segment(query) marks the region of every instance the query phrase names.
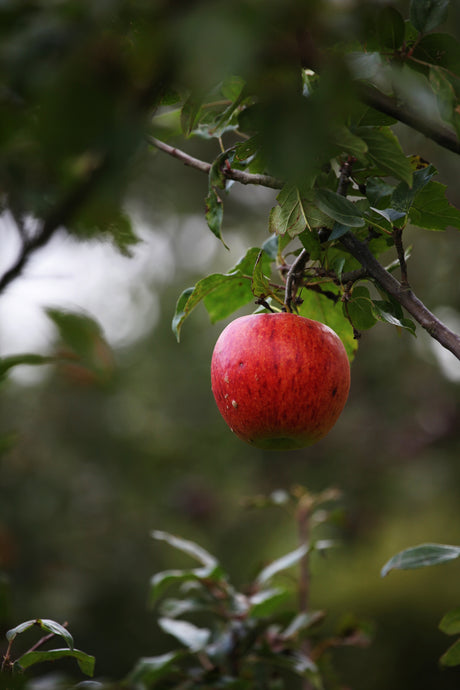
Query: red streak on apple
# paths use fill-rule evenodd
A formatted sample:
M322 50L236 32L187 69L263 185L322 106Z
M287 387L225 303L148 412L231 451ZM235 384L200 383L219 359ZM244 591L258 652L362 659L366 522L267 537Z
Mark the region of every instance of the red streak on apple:
M350 384L350 366L344 346L335 332L324 324L290 313L271 313L245 316L236 319L223 330L214 348L211 365L212 390L220 413L233 432L243 441L263 449L296 449L311 445L325 436L337 421L347 400Z

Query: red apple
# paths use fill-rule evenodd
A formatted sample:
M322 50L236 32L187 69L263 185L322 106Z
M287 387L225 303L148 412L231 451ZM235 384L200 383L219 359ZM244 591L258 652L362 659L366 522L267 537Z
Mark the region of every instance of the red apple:
M231 322L222 332L215 345L211 365L212 390L220 413L233 432L244 441L263 449L296 449L311 445L326 435L336 422L347 400L350 384L350 366L344 346L336 333L324 324L290 313L268 313L240 317Z

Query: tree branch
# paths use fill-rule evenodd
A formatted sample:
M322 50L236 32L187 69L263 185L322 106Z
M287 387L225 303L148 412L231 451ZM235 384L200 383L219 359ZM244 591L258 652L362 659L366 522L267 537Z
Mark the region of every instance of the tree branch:
M260 174L253 174L231 168L227 168L224 166L221 171L227 179L239 182L245 185L253 185L262 186L274 189L280 189L284 186L284 182L268 175ZM147 136L147 140L149 144L175 158L179 160L185 165L192 167L204 173L209 174L212 165L194 157L177 148L171 146L162 141L151 136Z
M460 141L454 132L441 122L434 120L427 119L426 113L422 110L416 110L412 109L411 105L400 100L382 93L373 87L362 83L358 85L358 94L363 102L377 110L388 115L409 126L435 142L439 145L457 154L460 154Z
M68 194L59 205L53 208L47 218L45 218L40 229L32 237L27 237L19 226L19 230L22 240L22 246L13 264L0 278L0 294L21 274L34 252L46 245L58 229L69 222L92 191L102 172L105 167L105 161L102 157L81 181Z
M368 272L371 277L390 295L397 300L416 321L436 340L460 360L460 337L451 331L431 312L426 307L409 288L405 287L377 261L366 245L349 232L341 237L341 243L360 263Z

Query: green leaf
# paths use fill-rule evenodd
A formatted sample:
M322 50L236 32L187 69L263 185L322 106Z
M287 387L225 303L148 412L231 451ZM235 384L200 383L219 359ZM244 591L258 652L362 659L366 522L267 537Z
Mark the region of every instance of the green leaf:
M346 307L345 311L349 316L354 327L358 330L366 330L372 328L375 324L377 319L374 315L373 308L373 303L370 296L369 290L363 286L355 286L352 291L350 300L346 303Z
M13 641L17 635L35 626L40 628L48 633L53 633L54 635L62 637L68 645L69 649L73 649L74 644L72 635L70 633L64 626L50 619L31 619L20 624L12 629L8 630L6 634L6 637L9 642Z
M253 595L249 598L250 607L249 612L249 616L252 618L260 618L270 616L279 608L280 604L284 603L290 595L289 591L284 588L277 587L271 589L263 590Z
M213 578L218 579L220 571L218 568L201 567L201 568L178 570L180 569L173 569L159 572L152 576L150 583L149 600L152 605L159 598L168 587L189 582L194 582L201 583L205 580L208 580Z
M446 19L449 4L449 0L411 0L410 9L410 20L414 27L421 33L426 33L438 27Z
M358 345L353 333L353 329L343 312L342 306L340 302L335 303L332 299L315 291L303 290L301 296L304 301L298 308L300 315L324 323L334 330L341 339L345 347L350 361L352 361L356 352ZM324 289L330 291L334 290L339 297L339 289L332 284L324 287Z
M460 76L460 44L458 40L450 34L442 33L435 33L423 37L417 44L414 50L413 56L418 60L442 68Z
M368 147L366 143L363 139L355 135L348 127L340 126L334 130L334 139L337 146L343 151L358 158L363 156L368 152Z
M299 189L292 185L285 185L277 197L278 205L271 209L269 220L269 231L278 235L283 235L287 234L291 237L295 237L304 231L307 226L307 220L304 211L301 197Z
M130 218L115 202L113 198L99 203L89 203L81 209L80 213L68 228L69 232L82 240L95 239L109 239L122 254L127 257L132 257L131 248L141 241L134 232Z
M164 541L174 548L191 557L198 561L204 566L208 568L214 568L218 566L218 562L216 558L199 545L194 542L176 536L167 532L159 530L153 530L151 536L156 540Z
M321 611L313 611L311 612L301 613L296 615L291 622L281 634L282 639L289 639L296 636L298 633L308 629L324 619L325 613Z
M295 650L293 651L288 651L283 654L276 652L263 653L263 660L278 668L286 669L300 677L309 678L314 685L314 687L319 689L323 687L321 681L316 664L308 657L300 651Z
M205 217L209 228L212 232L224 245L228 250L228 248L223 239L222 232L223 210L223 203L217 192L215 187L211 187L209 190L205 200Z
M397 554L388 561L381 570L381 576L384 577L392 570L397 569L401 570L414 569L441 564L460 557L460 547L440 544L432 544L428 543L407 549Z
M353 122L355 127L360 126L390 126L396 123L396 120L390 116L380 112L369 106L359 103L356 106L353 116Z
M113 375L115 365L113 353L103 335L100 325L92 318L86 314L51 308L46 308L46 313L56 326L64 344L70 349L71 353L65 353L69 362L69 367L76 358L76 365L84 367L92 373L98 383L104 384L110 381ZM60 358L65 358L63 353Z
M232 75L224 80L220 88L222 94L225 98L234 102L239 98L245 86L244 80L240 76Z
M71 657L76 659L81 671L88 676L93 676L95 664L95 658L77 649L72 649L65 648L61 649L56 649L45 651L30 651L19 657L16 663L22 670L38 663L47 662L51 662L65 658Z
M365 221L362 214L353 202L331 190L325 189L318 189L315 193L315 202L319 209L328 216L342 225L350 227L364 227Z
M192 652L197 652L203 650L209 642L211 635L210 629L204 628L200 628L187 621L165 618L159 618L158 623L163 631L173 636Z
M448 635L460 634L460 607L457 607L444 615L439 624L439 629L444 633Z
M306 543L295 549L295 550L276 560L271 563L262 570L256 578L256 582L258 585L262 585L268 582L276 575L284 570L288 569L299 562L309 551L309 547Z
M258 297L265 298L274 293L270 286L269 281L269 277L266 276L263 269L263 250L261 249L257 258L252 276L251 287L254 296Z
M413 172L413 183L411 187L405 182L400 182L393 192L389 203L393 210L408 214L416 196L431 180L433 176L437 174L436 167L429 165Z
M445 195L447 187L439 182L430 181L423 189L416 194L413 204L409 212L409 219L413 224L426 229L437 231L444 231L449 225L460 229L460 210L451 205Z
M317 234L315 230L310 230L308 229L299 235L299 239L304 247L308 252L311 260L318 260L321 254L321 245Z
M395 189L394 185L390 185L379 177L368 177L366 184L366 196L371 207L379 208L383 205L388 205L388 202ZM405 184L404 182L399 184Z
M56 326L63 341L75 351L80 356L85 359L90 357L94 346L94 339L100 336L102 331L98 323L93 319L85 314L72 312L53 308L46 308L46 313Z
M393 7L387 6L382 9L378 15L378 19L377 28L379 40L382 49L394 51L399 49L403 43L405 35L405 25L404 20L400 13Z
M416 331L415 323L411 320L394 313L393 304L387 301L373 300L373 312L376 318L379 320L394 326L404 328L414 335L415 335Z
M143 688L151 687L157 681L172 671L174 667L175 662L184 657L185 653L183 650L169 652L158 656L140 658L133 669L129 674L126 679L129 684L137 687L141 683Z
M255 156L258 151L260 147L260 137L256 135L248 139L238 143L235 147L235 159L238 161L244 161Z
M368 147L368 152L367 156L374 165L388 174L404 181L410 186L412 185L412 167L410 161L405 155L396 137L388 127L360 127L356 129L356 134L362 138L366 143Z
M451 667L460 665L460 640L457 640L454 644L450 646L440 659L441 666Z
M192 95L187 99L182 107L180 119L183 132L186 136L189 136L195 127L197 121L201 112L201 102L196 100L195 96Z
M200 582L204 579L210 579L221 580L225 577L223 571L216 558L196 543L181 538L163 531L156 530L152 532L152 537L157 540L164 541L174 548L197 560L204 566L200 568L181 570L168 570L157 573L151 578L150 585L150 599L152 603L157 599L169 585L191 581L195 581Z
M210 317L212 323L225 318L254 299L251 282L256 262L260 252L260 248L251 248L227 274L212 274L202 279L192 288L187 288L179 297L172 323L172 329L179 342L181 328L184 321L198 304L203 301ZM270 274L270 256L263 251L260 269L264 274Z

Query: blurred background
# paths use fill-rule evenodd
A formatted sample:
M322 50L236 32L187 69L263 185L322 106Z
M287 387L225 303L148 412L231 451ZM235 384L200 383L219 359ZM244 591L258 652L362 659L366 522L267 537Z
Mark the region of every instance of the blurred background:
M175 566L178 556L149 537L152 529L162 529L198 542L218 557L239 587L244 587L264 564L296 546L296 525L277 508L247 509L247 498L300 484L315 492L333 486L342 490L343 519L335 530L340 545L313 564L311 605L327 611L327 626L352 614L370 623L374 631L372 644L366 649L340 649L332 657L345 686L358 690L452 690L459 687L460 670L439 670L438 659L452 641L436 629L443 614L458 605L460 562L419 571L392 573L383 580L378 573L385 562L401 549L425 542L460 544L460 364L417 329L417 338L382 324L363 334L353 366L350 399L335 428L319 444L302 451L269 453L247 446L232 435L218 414L211 394L209 368L212 348L225 323L211 325L202 306L184 324L180 345L171 333L171 320L179 293L207 273L229 270L248 246L260 246L267 237L268 214L276 195L271 191L234 187L225 201L224 235L230 252L208 231L204 217L207 177L161 154L139 148L124 175L129 179L123 205L141 239L127 259L108 243L84 242L59 233L0 298L0 356L28 351L50 354L63 347L43 307L81 309L99 321L114 354L105 361L111 376L103 385L77 366L20 367L2 387L0 399L0 632L35 616L69 622L77 647L96 656L96 675L117 679L129 671L137 657L159 653L171 647L147 604L149 578L157 571ZM415 242L408 274L417 296L458 332L460 327L460 240L457 229L435 234L411 229L405 242ZM400 126L398 132L406 152L419 154L437 166L451 201L460 206L460 160ZM15 233L7 212L1 217L2 267L15 252ZM213 143L190 140L186 151L210 161L216 154Z

